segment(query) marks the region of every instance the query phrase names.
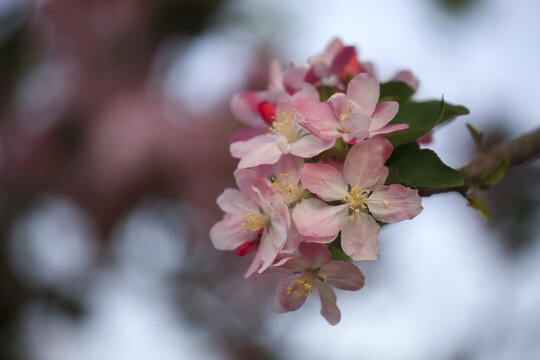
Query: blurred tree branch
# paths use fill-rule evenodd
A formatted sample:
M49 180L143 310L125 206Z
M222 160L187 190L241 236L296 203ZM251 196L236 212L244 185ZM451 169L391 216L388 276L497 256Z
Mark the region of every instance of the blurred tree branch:
M479 187L482 177L486 172L495 168L500 161L506 159L508 162L508 166L516 166L533 159L540 154L540 127L536 130L517 138L495 146L490 149L482 149L479 155L468 164L459 170L464 176L466 180L465 184L457 187L435 188L428 188L420 189L420 196L430 196L436 194L450 192L457 192L464 194L472 187Z

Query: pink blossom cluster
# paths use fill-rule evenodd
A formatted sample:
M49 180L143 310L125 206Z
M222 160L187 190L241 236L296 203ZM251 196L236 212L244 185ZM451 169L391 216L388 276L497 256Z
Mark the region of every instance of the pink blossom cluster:
M340 321L340 314L332 286L343 290L358 290L364 286L364 274L351 262L332 259L331 249L342 251L353 261L376 260L378 255L380 223L392 223L414 218L422 209L419 192L399 184L385 184L390 170L385 165L393 150L391 143L382 136L408 129L408 124L388 124L397 114L400 105L394 101L379 102L380 86L370 64L359 62L355 47L345 46L336 38L323 53L309 58L307 66L292 66L286 70L277 61L271 62L268 89L258 92L245 91L233 96L232 109L235 116L249 127L237 134L230 146L232 156L241 160L234 174L238 189L227 189L217 198L217 204L225 213L224 218L212 227L210 234L213 245L219 250L235 250L238 256L256 253L245 276L264 273L281 273L272 307L278 313L293 311L300 307L315 287L318 291L322 306L322 314L332 326ZM417 82L410 72L400 72L395 79L416 88Z

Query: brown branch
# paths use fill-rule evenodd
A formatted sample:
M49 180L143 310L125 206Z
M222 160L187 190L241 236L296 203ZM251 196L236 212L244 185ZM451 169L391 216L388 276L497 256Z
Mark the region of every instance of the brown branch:
M503 158L508 160L510 166L515 166L534 159L540 155L540 128L532 132L524 135L516 139L497 145L490 149L483 151L471 162L459 170L469 182L470 186L464 185L456 187L438 188L428 188L420 189L421 196L429 196L434 194L450 192L458 192L464 194L468 191L469 187L479 187L482 176L485 172L495 168Z

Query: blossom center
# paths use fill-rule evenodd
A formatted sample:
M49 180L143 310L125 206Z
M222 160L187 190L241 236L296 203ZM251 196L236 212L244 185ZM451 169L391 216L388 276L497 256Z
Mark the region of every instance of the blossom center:
M312 273L307 273L302 276L294 280L293 281L290 286L287 287L287 294L292 294L294 298L298 298L302 296L307 297L313 290L313 283L315 278Z
M348 195L340 199L343 203L348 203L351 211L351 220L354 220L354 214L358 214L363 210L367 210L367 207L364 202L365 199L368 198L371 193L371 190L362 190L358 187L352 187Z
M249 214L242 218L242 222L239 229L245 232L252 231L252 232L257 231L267 226L270 222L270 217L267 215L249 213Z
M281 180L274 177L271 187L274 192L282 195L283 200L285 204L290 205L302 198L305 190L304 186L300 184L290 181L289 176L296 173L294 169L290 174L288 173L281 173L280 176Z
M270 136L272 132L286 137L288 142L291 143L295 142L302 137L300 133L295 129L295 125L296 121L295 117L296 115L292 112L280 112L275 118L275 120L272 124L272 126L268 128L270 132L266 135Z

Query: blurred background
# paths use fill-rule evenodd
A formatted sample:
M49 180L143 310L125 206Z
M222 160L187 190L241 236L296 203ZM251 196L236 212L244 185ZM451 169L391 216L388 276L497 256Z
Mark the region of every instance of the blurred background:
M421 79L417 99L440 98L469 107L471 114L437 131L431 146L449 166L463 167L477 152L464 124L468 121L483 132L490 145L532 131L539 125L540 3L534 0L294 1L264 0L0 0L0 356L1 360L290 359L540 359L540 202L538 162L510 169L505 179L483 195L494 216L488 224L455 193L424 198L424 211L414 220L385 227L381 236L381 260L358 264L367 277L364 289L356 293L337 292L343 321L333 328L319 315L319 300L313 295L299 312L276 316L270 310L276 279L269 277L242 279L250 260L213 249L208 238L208 228L222 216L214 201L225 187L235 186L232 173L237 163L228 154L228 138L241 125L232 119L228 102L234 92L244 89L260 90L265 88L268 62L272 57L299 63L322 51L335 35L358 48L361 61L374 61L381 82L407 67Z

